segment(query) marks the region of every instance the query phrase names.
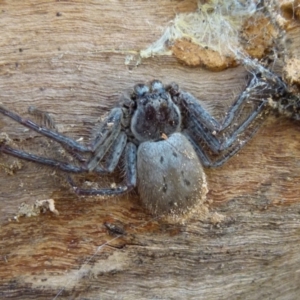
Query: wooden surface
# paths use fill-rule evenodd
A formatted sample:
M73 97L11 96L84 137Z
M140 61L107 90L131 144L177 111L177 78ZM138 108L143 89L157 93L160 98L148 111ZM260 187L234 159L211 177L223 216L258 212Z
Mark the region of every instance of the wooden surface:
M0 298L25 299L262 299L297 299L300 291L300 204L299 200L300 162L300 124L271 116L252 141L223 167L206 171L209 189L208 199L211 203L209 209L215 219L206 219L196 213L183 223L155 218L140 206L138 196L134 193L119 198L78 198L66 183L64 174L32 163L17 161L21 168L9 176L7 168L17 160L0 154L0 218L1 222L0 241ZM0 88L1 102L8 108L28 117L27 109L31 104L52 114L60 131L72 137L88 140L89 130L102 114L115 104L121 93L135 84L157 78L166 83L174 81L210 106L218 115L225 111L245 85L245 69L241 67L216 73L180 65L173 57L158 57L145 60L136 68L133 61L127 66L128 57L158 39L175 12L188 9L189 1L92 1L9 1L0 1ZM0 117L1 133L7 133L16 146L42 154L57 155L56 149L43 138L4 117ZM54 198L59 215L49 212L33 217L19 217L18 222L15 218L21 203L33 204L37 200ZM290 47L295 55L300 46L299 31L296 27L288 34L292 43ZM119 236L107 229L104 222L120 227L123 235ZM213 222L218 217L221 223Z

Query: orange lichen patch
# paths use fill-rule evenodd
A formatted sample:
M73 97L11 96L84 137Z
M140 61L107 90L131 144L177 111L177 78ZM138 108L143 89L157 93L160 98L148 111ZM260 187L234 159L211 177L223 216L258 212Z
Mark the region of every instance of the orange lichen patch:
M279 28L276 28L269 18L262 14L256 14L256 15L246 20L244 24L240 33L240 41L244 49L251 57L261 59L275 43L276 38L278 38L279 32Z
M230 67L234 67L238 65L237 61L231 56L226 56L222 55L218 52L210 49L202 47L191 42L185 39L181 39L175 41L171 48L174 56L181 61L189 66L195 67L200 66L205 68L211 71L220 71L226 69Z
M300 86L300 59L292 58L291 58L287 60L285 65L284 68L284 76L286 81L291 85L295 84L299 86Z

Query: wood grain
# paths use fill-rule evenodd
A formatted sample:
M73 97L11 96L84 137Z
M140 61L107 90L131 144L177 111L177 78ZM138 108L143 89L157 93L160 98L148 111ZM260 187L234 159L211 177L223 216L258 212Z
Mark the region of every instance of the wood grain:
M222 222L216 223L194 213L185 223L155 218L141 207L137 193L115 198L78 198L66 184L65 175L54 170L27 162L19 162L22 167L10 176L5 169L17 160L1 154L0 159L0 244L0 296L10 299L234 299L296 299L300 291L300 216L299 188L300 174L300 123L271 116L252 141L223 167L206 171L209 188L210 212L223 216ZM216 73L180 65L173 57L158 57L145 60L136 67L133 61L126 65L127 58L157 40L175 12L189 10L190 1L68 1L0 1L0 49L0 103L28 118L27 109L30 104L51 113L62 133L88 141L92 125L118 101L120 94L135 84L157 78L166 83L174 81L200 99L218 115L225 111L244 87L246 71L240 67ZM18 147L55 157L57 153L52 143L4 117L0 117L1 133L7 133ZM59 215L49 212L33 217L20 217L18 221L14 219L20 203L53 198ZM288 35L292 44L287 46L298 58L300 46L299 29L295 28ZM125 233L120 237L105 227L105 222L118 225Z

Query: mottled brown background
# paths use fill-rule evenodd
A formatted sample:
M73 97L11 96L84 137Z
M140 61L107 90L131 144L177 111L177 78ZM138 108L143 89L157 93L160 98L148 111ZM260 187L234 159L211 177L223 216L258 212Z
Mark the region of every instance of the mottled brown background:
M21 168L10 175L5 170L16 160L0 154L0 207L1 211L0 252L0 298L28 299L76 299L297 299L300 291L300 204L299 199L300 183L300 123L271 117L252 141L223 167L206 171L209 188L210 211L225 215L225 220L217 225L194 215L183 224L156 220L138 204L138 196L133 194L115 198L79 198L71 192L60 172L27 162L21 162ZM125 66L125 58L136 53L158 39L176 12L189 10L195 5L190 1L39 1L35 0L17 1L0 1L0 101L7 107L25 116L29 105L33 105L51 113L62 132L75 138L88 137L90 127L103 113L113 106L122 92L136 83L157 78L166 83L177 81L181 87L214 106L216 112L224 112L245 85L245 69L240 67L220 72L206 71L200 68L189 68L179 63L175 58L163 56L145 60L136 68L133 63ZM38 144L40 154L56 154L52 146L36 134L1 116L0 121L1 132L6 132L18 147L34 150ZM20 204L53 197L59 216L48 212L35 217L20 217L18 222L14 219ZM299 26L288 31L287 49L299 56L300 38ZM127 234L115 240L105 227L104 222L122 225ZM107 242L107 246L97 247Z

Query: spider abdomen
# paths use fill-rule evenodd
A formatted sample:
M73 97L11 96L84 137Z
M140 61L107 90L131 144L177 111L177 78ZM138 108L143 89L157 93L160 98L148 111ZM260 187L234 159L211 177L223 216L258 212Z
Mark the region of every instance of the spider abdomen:
M184 135L180 133L174 133L168 139L156 142L144 142L139 146L137 155L138 189L143 205L155 214L159 215L176 214L180 214L189 210L197 204L203 202L207 191L205 174L201 164L192 146Z

